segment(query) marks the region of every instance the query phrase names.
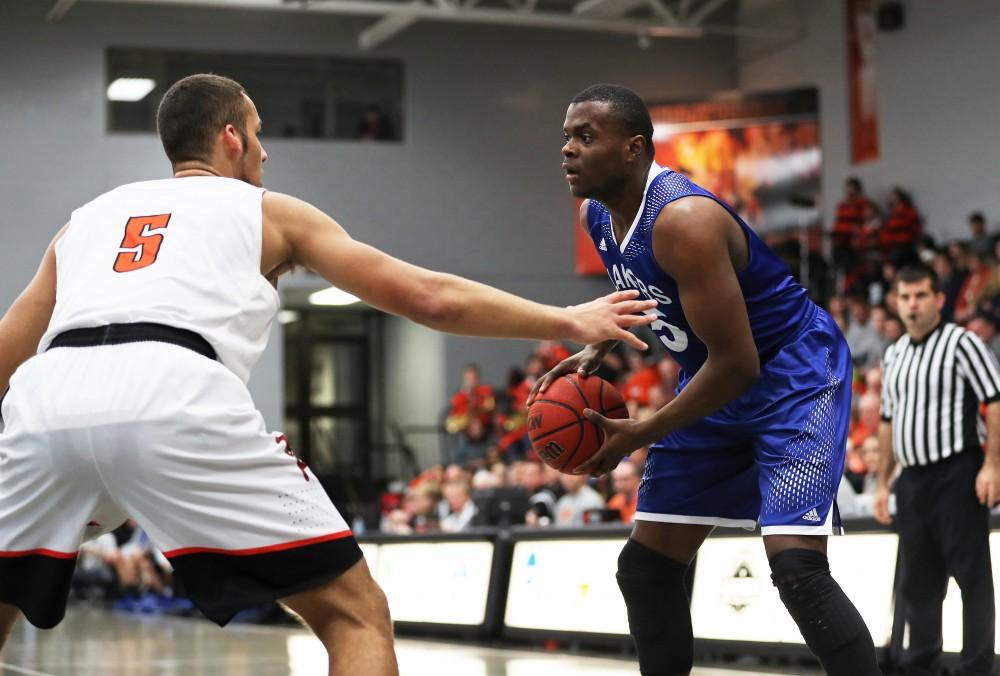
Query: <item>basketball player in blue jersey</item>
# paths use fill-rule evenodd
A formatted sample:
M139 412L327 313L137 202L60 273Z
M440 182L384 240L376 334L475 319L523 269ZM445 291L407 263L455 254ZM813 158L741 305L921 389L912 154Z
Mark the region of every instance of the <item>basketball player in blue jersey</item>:
M879 673L872 639L858 611L831 576L826 553L828 535L840 530L835 497L843 469L851 399L851 361L846 341L828 314L814 304L780 261L730 207L680 174L654 164L651 118L642 100L632 91L615 85L595 85L576 95L568 109L564 127L563 167L573 195L585 199L579 214L617 289L638 289L644 298L658 301L652 330L682 368L678 397L646 420L609 420L590 410L585 414L605 432L605 442L596 455L576 471L596 476L611 471L625 455L647 444L651 446L640 488L634 529L619 558L617 577L644 676L688 674L693 664L692 626L684 581L686 570L703 541L716 526L753 528L759 521L775 587L808 645L829 675L866 676ZM614 342L589 345L538 381L530 399L563 373L591 374Z

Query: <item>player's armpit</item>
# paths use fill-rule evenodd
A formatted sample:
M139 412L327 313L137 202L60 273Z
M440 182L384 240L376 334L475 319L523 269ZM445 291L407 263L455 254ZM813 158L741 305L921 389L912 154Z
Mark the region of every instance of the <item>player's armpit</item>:
M67 224L59 232L49 245L34 277L0 321L0 394L6 391L10 378L18 367L35 353L49 323L56 302L56 271L55 244L66 230Z

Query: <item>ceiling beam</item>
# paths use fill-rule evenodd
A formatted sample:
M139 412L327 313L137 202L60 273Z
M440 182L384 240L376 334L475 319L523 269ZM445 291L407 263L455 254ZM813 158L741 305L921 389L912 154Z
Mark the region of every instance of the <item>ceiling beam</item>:
M662 19L667 25L674 26L678 25L678 21L676 16L662 0L646 0L652 11Z
M691 14L687 23L697 26L701 24L706 18L728 2L728 0L707 0L704 4Z
M735 25L671 25L661 19L583 16L569 12L512 10L499 7L470 7L459 4L462 0L436 0L432 3L415 1L401 2L390 0L250 0L86 0L92 2L211 7L237 9L276 10L361 16L387 17L391 15L419 20L587 31L637 36L643 35L653 38L696 38L710 34L742 36L778 40L784 40L795 34L791 31ZM694 13L706 16L728 0L709 0Z
M46 17L47 21L58 21L65 17L77 0L56 0Z
M371 50L382 44L417 22L417 17L399 14L390 14L379 19L362 31L358 36L359 47L364 50Z
M645 5L647 0L582 0L573 6L572 12L576 15L605 16L622 16L632 11L641 6Z

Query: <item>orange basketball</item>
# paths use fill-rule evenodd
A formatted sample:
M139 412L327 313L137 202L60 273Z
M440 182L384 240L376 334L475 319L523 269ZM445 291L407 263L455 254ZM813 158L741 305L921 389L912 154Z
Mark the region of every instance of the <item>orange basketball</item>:
M529 436L534 449L546 464L564 473L569 473L594 455L603 443L603 433L598 427L583 416L584 409L589 408L607 417L621 419L629 416L623 399L615 387L597 376L580 377L576 374L559 377L532 404L528 413Z

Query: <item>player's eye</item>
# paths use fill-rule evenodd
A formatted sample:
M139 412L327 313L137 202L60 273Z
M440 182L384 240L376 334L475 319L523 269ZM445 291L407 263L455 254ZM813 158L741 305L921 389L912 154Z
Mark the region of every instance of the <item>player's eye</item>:
M587 134L583 134L581 137L584 143L589 145L592 141L593 139L591 135Z

